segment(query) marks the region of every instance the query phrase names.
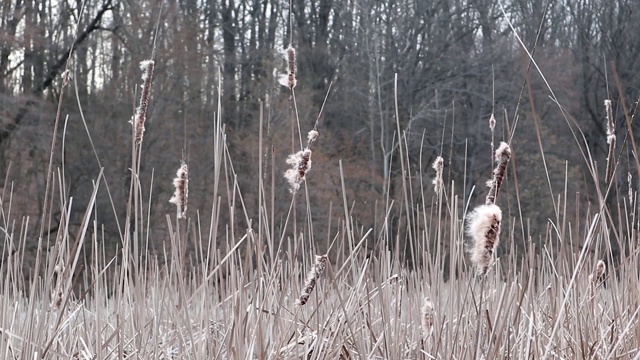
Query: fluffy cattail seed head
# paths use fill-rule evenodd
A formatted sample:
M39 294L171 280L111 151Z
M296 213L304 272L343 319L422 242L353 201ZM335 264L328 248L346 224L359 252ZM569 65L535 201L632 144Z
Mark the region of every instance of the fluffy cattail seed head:
M177 208L177 214L178 218L184 218L186 215L188 196L188 168L187 164L183 162L177 171L176 176L173 181L175 189L174 193L169 202L175 204Z
M632 205L633 203L633 192L632 181L632 177L631 172L628 172L627 178L628 184L628 194L629 204Z
M606 270L606 265L603 260L599 260L597 263L593 273L589 277L590 282L594 290L602 281L603 281Z
M146 116L149 100L154 67L154 60L146 60L141 62L140 63L140 68L143 73L142 78L143 84L140 99L140 103L134 115L132 120L135 130L135 140L137 145L140 145L142 141L145 129L144 125L146 120Z
M279 83L282 85L287 87L291 89L295 88L297 83L296 76L297 69L296 64L296 51L290 44L285 51L285 56L287 63L288 71L287 75L280 76Z
M71 78L71 74L69 70L65 70L61 75L62 81L62 87L66 87L68 84Z
M52 295L52 302L51 307L55 309L59 309L62 303L64 296L63 288L64 282L65 267L64 263L58 263L54 268L54 276L56 285L54 291Z
M317 254L315 262L312 268L307 275L304 285L299 298L296 301L296 305L301 306L306 304L311 294L315 287L317 281L320 276L325 271L328 259L328 255L324 255L318 256Z
M319 136L319 132L316 130L312 130L310 131L309 131L307 140L308 140L309 144L310 143L314 142L318 137Z
M432 165L432 166L436 173L435 177L432 182L434 186L434 190L436 194L440 194L443 188L443 169L444 161L442 157L438 155Z
M611 100L607 99L604 102L606 112L607 124L607 142L609 146L607 158L607 165L605 177L606 182L609 183L612 179L614 172L615 165L614 160L616 144L615 125L612 113L612 109Z
M467 233L473 240L473 246L471 252L471 261L475 264L480 275L484 275L487 271L491 263L493 254L498 245L501 226L502 211L496 204L479 205L468 217Z
M286 50L288 69L289 73L294 74L295 74L297 69L296 66L296 52L294 48L293 48L290 44Z
M616 134L615 133L615 127L613 119L612 110L612 104L611 100L607 99L604 102L606 112L607 126L607 134L608 136Z
M292 193L296 193L299 189L301 184L305 179L307 173L311 168L311 157L312 151L308 147L294 154L289 155L286 161L292 167L286 171L284 175L288 182Z
M487 195L485 204L489 205L494 204L504 178L509 160L511 156L511 149L509 145L503 141L495 152L496 167L494 168L493 175L492 179L487 182L487 185L490 189Z
M423 304L421 311L421 322L423 333L424 339L428 338L431 334L433 329L434 317L434 308L433 304L428 297L426 297Z

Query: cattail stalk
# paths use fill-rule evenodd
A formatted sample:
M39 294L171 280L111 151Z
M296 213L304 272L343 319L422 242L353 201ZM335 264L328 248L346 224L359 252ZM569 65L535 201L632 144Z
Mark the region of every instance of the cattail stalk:
M188 196L188 168L187 164L183 162L177 171L176 177L173 182L175 189L174 193L169 202L175 204L177 207L177 214L178 218L184 218L186 215Z
M135 130L135 140L137 145L140 145L142 141L145 129L146 114L147 112L149 102L152 78L153 78L154 62L153 60L147 60L140 62L140 68L143 73L142 78L143 84L140 99L140 103L136 110L136 111L132 120Z
M443 169L444 161L442 157L441 156L437 156L432 166L436 173L435 177L432 182L434 186L434 190L436 194L440 194L443 188Z
M493 172L493 178L487 182L487 186L490 188L486 198L485 204L488 205L494 204L497 197L504 178L507 166L511 156L511 149L509 145L502 141L495 153L495 160L497 164Z
M604 101L606 113L607 123L607 142L609 146L607 158L607 163L605 179L607 184L611 181L613 176L614 170L614 159L616 144L615 125L613 117L612 110L611 100L608 99Z
M318 256L317 254L315 263L312 268L307 275L303 288L299 297L296 301L296 305L301 306L305 305L314 289L317 281L320 276L325 271L328 259L328 255L324 255Z

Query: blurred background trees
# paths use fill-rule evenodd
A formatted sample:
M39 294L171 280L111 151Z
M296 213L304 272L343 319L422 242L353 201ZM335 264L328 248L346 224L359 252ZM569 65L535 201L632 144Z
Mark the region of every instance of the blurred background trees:
M66 188L79 209L89 197L94 179L102 165L116 204L124 204L128 196L131 118L140 81L139 61L152 57L156 62L142 161L143 185L153 183L151 227L158 242L165 241L166 214L175 211L168 202L173 190L171 180L185 149L190 169L190 216L210 219L212 204L211 192L213 119L218 107L218 84L222 84L221 107L239 188L245 191L249 217L257 218L258 156L265 156L269 175L273 169L276 197L274 218L286 216L290 199L282 174L287 154L298 146L290 115L289 91L277 84L277 77L286 70L281 52L291 41L298 52L298 83L296 94L303 135L312 127L331 83L332 87L320 123L320 138L314 150L314 165L307 182L317 238L327 238L330 205L334 216L343 216L338 161L342 160L354 218L365 228L375 227L377 236L387 199L397 200L392 217L400 213L402 179L395 118L396 103L414 191L411 197L420 205L420 181L430 183L430 163L441 153L445 159L445 182L455 181L456 191L467 196L484 196L483 184L491 172L491 134L487 123L492 113L497 117L496 142L513 136L514 169L501 202L514 219L513 232L520 243L544 238L550 222L560 222L562 217L574 218L594 204L594 183L571 131L583 131L587 147L602 172L607 152L603 100L612 98L620 138L625 130L623 104L631 112L640 93L640 4L634 0L561 0L542 2L507 0L500 3L489 0L341 0L198 0L154 1L102 0L5 0L0 7L0 166L5 175L0 177L5 193L13 189L13 210L38 220L62 70L67 60L72 62L72 85L63 104L64 148L57 149L58 165L64 159ZM116 218L125 216L124 205L114 213L107 195L101 195L97 211L109 240L117 243ZM627 193L627 166L634 156L618 142L621 162L612 192ZM507 23L511 22L546 77L542 79L534 68ZM265 148L258 148L260 106L264 107ZM547 82L565 110L551 100ZM417 206L411 211L430 214L430 208ZM388 231L403 233L401 221ZM89 139L81 115L85 118L93 143ZM95 147L102 164L97 163L91 146ZM565 183L569 205L563 207ZM585 230L575 224L578 238ZM432 207L431 193L425 204Z

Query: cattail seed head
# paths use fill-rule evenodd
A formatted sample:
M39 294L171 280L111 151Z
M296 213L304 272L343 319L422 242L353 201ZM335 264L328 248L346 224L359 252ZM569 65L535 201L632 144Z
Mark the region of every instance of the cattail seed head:
M51 306L55 309L59 309L62 303L64 296L63 287L64 283L64 279L65 267L64 263L59 263L54 267L55 289L53 293L53 297Z
M177 171L176 176L173 181L175 189L174 193L169 202L175 204L177 208L177 214L178 218L184 218L186 214L188 197L188 168L187 164L183 162Z
M293 48L290 44L286 50L288 66L289 73L296 73L296 52L294 48Z
M606 266L603 260L599 260L596 265L596 277L598 278L602 278L604 275L606 270Z
M290 191L295 194L299 189L301 184L305 179L307 173L311 168L311 157L312 151L308 147L294 154L289 155L286 161L292 167L286 171L284 175L288 182L290 186Z
M628 183L628 195L629 203L632 207L633 205L633 194L632 181L632 177L631 172L628 171L627 179Z
M287 87L291 89L295 88L297 81L294 74L288 73L290 74L284 74L279 76L278 83L283 86Z
M501 226L502 213L500 207L494 204L487 204L476 207L473 212L469 214L468 218L467 231L468 235L473 239L473 246L471 252L471 261L475 264L480 275L484 275L490 266L493 254L498 245Z
M606 112L607 128L607 142L609 146L607 158L607 165L605 177L606 182L609 183L612 179L614 172L615 165L614 160L616 144L615 125L613 117L612 110L611 100L607 99L604 102Z
M607 134L608 136L616 134L615 133L615 125L613 120L612 109L612 104L611 100L607 99L604 102L606 112L607 128Z
M594 273L589 276L589 279L593 289L595 289L603 281L606 270L606 265L603 260L599 260L596 264L596 266L594 270Z
M503 141L495 152L495 160L497 164L493 171L493 178L487 182L487 185L490 189L487 195L485 204L489 205L494 204L504 178L509 160L511 156L511 149L509 145Z
M301 306L306 304L311 294L315 287L317 281L320 276L325 271L328 259L328 255L324 255L318 256L317 254L315 262L312 268L307 275L304 285L299 298L296 301L296 305Z
M66 87L68 84L71 78L71 74L69 70L65 70L61 75L62 81L62 87Z
M140 99L140 103L133 117L132 122L135 128L135 140L137 145L140 145L142 141L145 129L144 125L146 120L146 115L149 102L152 78L153 76L154 64L154 60L147 60L140 62L140 68L143 72L142 77L143 84Z
M492 132L494 131L496 124L496 120L494 114L492 113L489 120L489 126Z
M310 131L309 131L307 140L308 140L309 144L310 143L314 142L318 137L319 136L319 132L316 130L312 130Z
M290 44L285 50L285 57L287 62L287 66L288 70L287 75L282 75L279 80L280 84L287 87L291 89L295 88L297 83L296 76L297 69L296 64L296 51Z
M431 334L433 329L434 317L434 308L433 304L428 297L425 297L423 305L421 311L421 322L423 333L424 339L428 338Z
M432 182L434 186L434 190L436 194L440 194L443 188L443 169L444 161L442 157L438 155L432 165L432 167L436 172L436 173L435 177Z

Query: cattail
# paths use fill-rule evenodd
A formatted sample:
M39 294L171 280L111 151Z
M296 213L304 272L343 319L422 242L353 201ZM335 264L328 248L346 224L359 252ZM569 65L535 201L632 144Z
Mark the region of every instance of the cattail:
M325 270L328 259L327 255L320 256L316 255L316 259L315 263L312 268L307 275L303 288L300 295L299 299L296 300L296 305L302 306L306 304L311 294L315 287L318 278Z
M297 69L296 68L296 52L294 48L293 48L290 44L286 50L287 57L288 69L289 73L295 74Z
M297 83L296 76L296 52L294 48L290 45L286 50L285 48L285 54L287 62L288 67L288 71L287 75L281 76L279 82L282 85L287 87L291 89L295 88Z
M423 304L421 311L421 322L423 333L424 339L428 338L431 334L433 329L434 317L434 308L433 304L428 297L426 297Z
M606 266L603 260L599 260L597 263L593 274L589 275L589 280L593 289L597 288L598 285L603 281L605 272L606 270Z
M62 262L54 267L54 273L56 281L55 291L53 295L52 306L55 309L59 309L62 303L64 296L63 288L65 267Z
M308 148L304 149L294 154L289 155L286 162L292 166L291 168L286 171L284 175L289 183L290 187L290 191L295 194L299 189L301 184L305 179L306 174L311 168L311 157L312 151Z
M149 100L154 67L154 60L146 60L141 62L140 63L140 68L143 73L142 78L143 84L140 99L140 104L136 110L132 122L135 128L135 140L137 145L140 145L142 141L145 129L144 125L146 120L146 116Z
M436 172L435 178L434 178L432 182L434 186L434 190L436 194L440 194L443 188L443 169L444 161L442 157L441 156L437 156L434 162L433 161L432 167Z
M186 213L187 208L188 194L188 168L187 164L183 162L177 171L176 177L173 182L175 189L174 193L169 202L175 204L177 207L177 214L178 218L184 218Z
M495 116L492 112L489 121L489 127L491 131L491 149L492 153L494 149L494 139L495 135L494 133L496 122Z
M607 126L607 134L608 136L616 134L615 133L615 127L613 119L612 110L612 103L610 99L606 99L604 102L606 112Z
M71 78L71 74L69 70L65 70L61 75L62 81L62 87L66 87L68 84Z
M509 145L502 141L500 145L495 152L495 160L497 164L493 172L493 178L487 182L487 185L490 189L487 195L485 204L489 205L494 204L504 178L505 173L508 162L511 156L511 149Z
M628 172L627 178L628 184L628 197L630 206L633 206L633 194L632 181L632 177L631 172Z
M499 242L499 239L502 214L501 208L494 204L479 205L468 217L467 233L472 238L474 242L471 254L471 261L476 265L479 275L484 275L490 266L493 254Z
M609 145L607 160L606 176L605 177L606 183L610 182L613 176L614 170L614 160L613 162L615 151L616 143L615 126L613 117L612 110L611 100L607 99L604 102L606 112L607 124L607 142Z
M494 114L492 113L489 120L489 125L490 129L492 132L492 134L494 130L496 125L496 120Z
M316 130L312 130L310 131L309 131L307 140L308 140L309 145L317 139L319 135L319 132Z

